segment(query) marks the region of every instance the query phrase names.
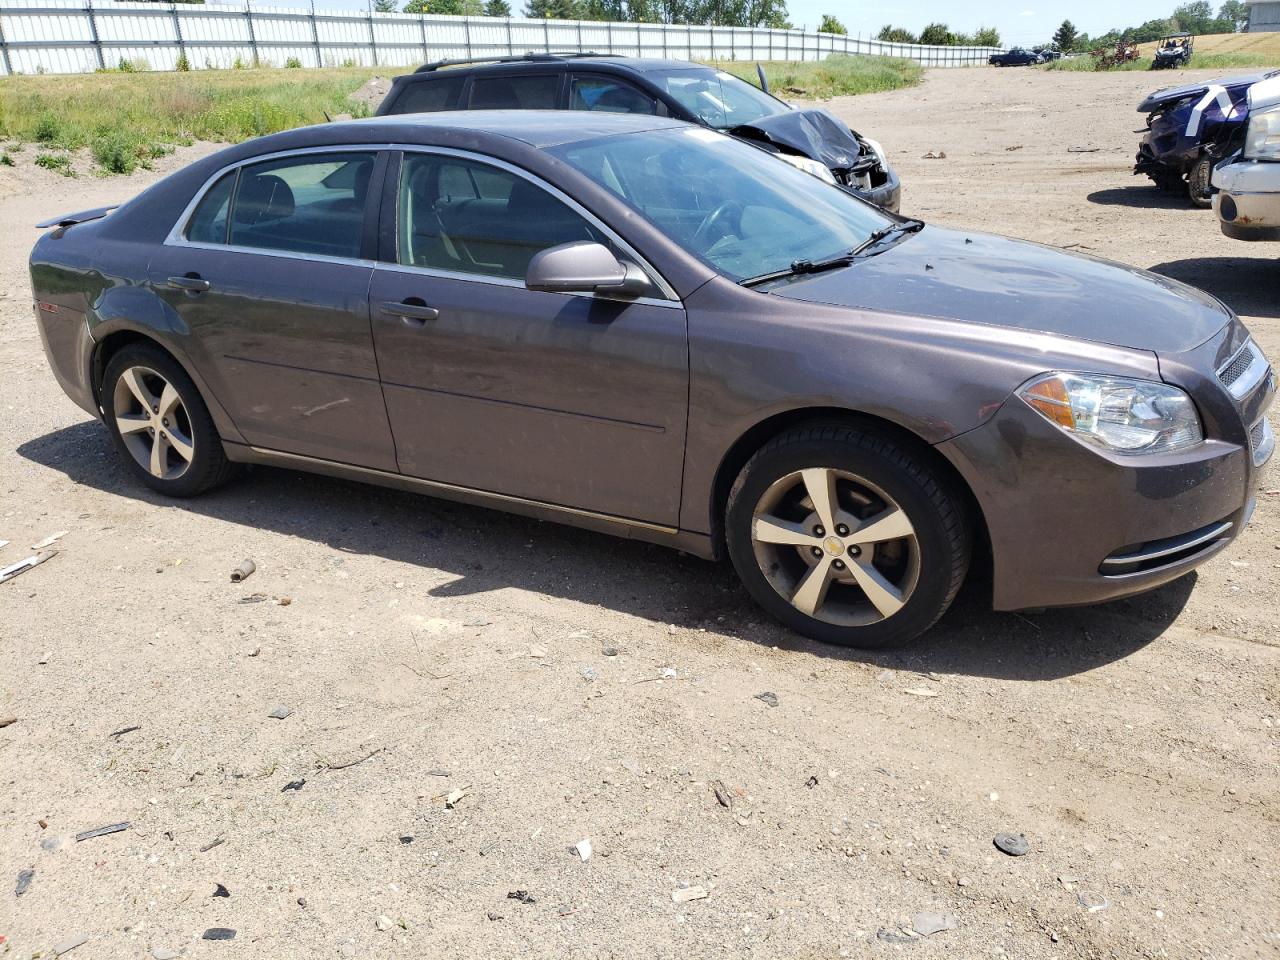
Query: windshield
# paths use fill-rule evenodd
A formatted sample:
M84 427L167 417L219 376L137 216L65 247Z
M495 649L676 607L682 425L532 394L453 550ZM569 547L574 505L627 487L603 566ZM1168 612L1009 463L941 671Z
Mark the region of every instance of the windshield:
M690 126L609 137L561 146L549 151L619 197L683 248L725 276L739 281L786 269L797 260L818 260L842 255L866 240L875 230L896 222L877 208L748 144L709 130Z
M790 109L786 104L739 78L725 72L706 69L649 72L646 76L662 87L684 107L708 125L718 129L726 129L785 112Z

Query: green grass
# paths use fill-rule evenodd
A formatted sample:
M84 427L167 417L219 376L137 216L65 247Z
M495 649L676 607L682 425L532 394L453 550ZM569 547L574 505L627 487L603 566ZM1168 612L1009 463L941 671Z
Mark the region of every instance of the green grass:
M157 72L126 71L74 76L14 76L0 79L0 138L35 143L68 151L89 148L100 168L109 173L126 173L192 140L231 142L325 120L325 114L350 113L358 116L368 112L347 98L375 73L369 69L286 70L266 68L225 71Z
M1050 71L1085 72L1097 72L1101 70L1096 59L1091 55L1063 59L1051 61L1038 68ZM1150 59L1139 57L1138 59L1129 61L1110 68L1110 71L1136 71L1149 70L1151 65Z
M1195 53L1187 69L1210 69L1223 70L1280 67L1280 55L1261 53ZM1094 57L1085 56L1068 59L1057 60L1044 65L1041 69L1057 71L1097 72L1099 68ZM1150 70L1152 62L1150 58L1140 57L1110 69L1115 70Z
M347 99L376 72L356 67L312 70L276 68L151 72L129 62L119 69L85 76L14 76L0 79L0 140L35 143L60 153L41 153L44 158L63 157L66 152L87 149L102 172L122 175L149 166L151 160L195 140L233 142L325 120L325 113L364 115L369 110ZM772 92L784 98L825 99L835 96L892 90L919 83L924 70L914 62L892 58L833 56L822 62L774 62L764 64ZM719 67L755 82L755 63L720 63ZM60 169L70 171L69 160Z
M71 159L69 155L43 152L36 155L35 162L40 167L58 172L65 176L74 177L75 173L71 166Z
M766 62L762 64L772 93L782 98L823 99L839 96L890 91L918 84L923 76L923 68L915 62L903 59L884 57L832 55L825 60L814 62ZM754 62L717 62L717 67L757 84L756 66Z
M1223 69L1280 67L1280 55L1261 53L1193 53L1190 68Z

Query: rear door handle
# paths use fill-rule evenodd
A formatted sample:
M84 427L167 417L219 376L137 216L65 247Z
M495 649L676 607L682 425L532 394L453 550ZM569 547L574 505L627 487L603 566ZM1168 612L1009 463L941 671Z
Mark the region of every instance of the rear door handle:
M168 277L167 285L171 288L185 291L189 293L200 293L207 292L211 287L210 282L199 277L183 276Z
M381 307L383 313L392 316L396 316L409 320L424 322L437 320L440 312L435 308L419 303L397 302L384 302Z

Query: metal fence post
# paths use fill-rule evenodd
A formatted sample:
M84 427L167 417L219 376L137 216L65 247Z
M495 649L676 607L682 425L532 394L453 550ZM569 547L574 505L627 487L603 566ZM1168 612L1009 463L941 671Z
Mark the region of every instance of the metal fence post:
M245 5L245 16L251 49L251 55L254 68L260 66L259 51L256 36L253 25L250 2L246 0Z
M613 53L613 48L612 25L610 22L606 22L607 46L607 52L611 54Z
M3 60L6 75L12 75L13 73L9 50L7 43L4 36L2 20L0 18L0 56Z
M549 19L544 18L543 22L544 26L544 51L550 53L551 49L549 31Z
M506 20L506 26L507 42L508 56L513 55L513 41L511 19L509 16Z
M473 55L471 39L470 23L471 19L469 15L463 20L464 32L465 56L470 59Z
M324 66L323 61L319 37L314 0L311 0L310 9L310 16L309 20L311 29L317 67Z
M179 50L179 61L186 60L186 55L176 3L170 2L171 14L174 31ZM187 65L190 66L189 60Z
M369 38L373 63L375 67L379 65L378 60L378 55L374 25L372 4L366 10Z
M105 69L105 63L101 41L98 30L92 0L86 0L86 5L85 10L87 14L92 43L94 48L99 69Z
M419 15L421 42L422 42L423 64L431 62L425 21L425 14L420 13Z

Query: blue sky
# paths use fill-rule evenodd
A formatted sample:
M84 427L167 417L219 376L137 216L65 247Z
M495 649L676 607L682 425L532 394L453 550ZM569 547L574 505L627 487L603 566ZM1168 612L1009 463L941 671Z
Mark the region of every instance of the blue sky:
M917 32L930 21L945 22L956 32L971 32L980 26L997 26L1006 45L1046 42L1065 17L1071 19L1078 29L1094 35L1170 14L1180 0L1087 0L1041 2L1037 0L985 0L981 2L957 3L952 0L880 0L871 3L846 0L788 0L791 21L815 30L823 14L832 13L844 23L851 34L872 35L888 22ZM318 7L364 8L369 0L315 0ZM255 0L277 6L305 6L308 0ZM525 0L509 0L517 14L523 10ZM1221 0L1210 0L1216 10Z
M887 22L917 31L931 21L945 22L956 32L971 32L981 25L996 26L1006 44L1029 43L1048 39L1063 19L1071 19L1078 29L1093 34L1103 33L1112 28L1134 25L1153 18L1167 16L1181 0L1076 0L1072 2L1029 0L985 0L981 2L957 3L952 0L919 0L864 2L844 0L788 0L790 19L814 29L824 13L832 13L842 20L851 34L876 32ZM1210 0L1216 10L1220 0Z

